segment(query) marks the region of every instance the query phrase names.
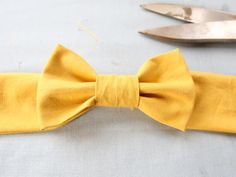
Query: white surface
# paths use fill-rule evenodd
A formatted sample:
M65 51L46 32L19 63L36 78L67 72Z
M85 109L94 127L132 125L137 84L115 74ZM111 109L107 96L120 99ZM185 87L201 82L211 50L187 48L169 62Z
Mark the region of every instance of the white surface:
M183 133L159 124L137 110L131 111L127 109L96 108L85 115L66 126L55 131L44 133L5 135L0 135L0 177L101 177L110 176L117 177L201 177L234 177L236 173L236 135L231 135L190 131ZM45 64L50 53L58 42L82 55L99 73L134 74L146 59L154 55L179 47L188 63L190 70L207 71L236 75L236 44L229 44L187 45L160 42L143 36L137 33L138 30L147 28L182 23L177 21L142 10L139 6L140 4L155 1L116 0L103 0L97 1L93 0L44 0L38 1L24 0L18 1L0 0L0 72L40 72ZM236 11L236 4L234 0L196 1L164 1L193 4L200 6L231 11ZM89 28L93 33L83 32L83 26Z

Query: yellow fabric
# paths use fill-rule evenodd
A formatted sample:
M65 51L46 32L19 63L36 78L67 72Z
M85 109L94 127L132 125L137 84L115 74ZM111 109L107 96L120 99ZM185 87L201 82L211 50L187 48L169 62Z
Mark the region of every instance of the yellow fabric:
M55 129L67 123L89 110L96 105L99 106L119 106L139 109L152 118L157 121L168 126L184 131L188 129L236 133L236 77L217 74L198 72L190 72L187 67L178 49L163 54L152 58L144 63L137 75L122 76L114 75L97 75L93 68L88 64L78 55L60 45L58 45L50 57L49 61L41 74L26 74L10 73L0 74L0 133L3 134L29 132L34 132Z
M136 76L126 76L106 75L98 75L96 81L95 96L96 104L99 106L109 106L126 107L133 108L138 107L139 101L139 84L138 77Z

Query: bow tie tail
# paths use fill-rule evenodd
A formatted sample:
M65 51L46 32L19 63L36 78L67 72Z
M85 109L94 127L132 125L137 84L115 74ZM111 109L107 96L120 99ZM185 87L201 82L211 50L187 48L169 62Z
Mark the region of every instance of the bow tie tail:
M232 133L236 133L236 76L226 76L218 74L207 73L201 72L191 72L196 88L196 92L195 103L194 107L193 112L187 125L187 129L200 130L211 131Z
M36 112L36 95L37 85L40 74L22 74L17 73L13 74L0 74L0 134L21 133L25 132L29 132L40 131L40 123L37 117Z

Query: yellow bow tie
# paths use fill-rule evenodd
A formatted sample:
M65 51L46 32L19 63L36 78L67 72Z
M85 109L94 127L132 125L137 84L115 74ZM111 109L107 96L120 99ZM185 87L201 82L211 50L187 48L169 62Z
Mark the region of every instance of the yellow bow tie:
M49 130L57 128L65 124L79 116L95 106L107 106L137 108L158 122L183 131L189 129L236 133L236 77L189 71L178 49L163 54L155 57L145 62L136 75L97 75L92 67L84 61L81 57L60 45L58 45L52 54L48 63L41 74L0 74L0 133L5 134Z

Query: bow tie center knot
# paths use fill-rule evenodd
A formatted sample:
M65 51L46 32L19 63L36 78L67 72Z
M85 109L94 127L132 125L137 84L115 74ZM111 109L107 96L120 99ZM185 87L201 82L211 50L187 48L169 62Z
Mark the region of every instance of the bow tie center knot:
M133 108L138 106L139 102L139 86L138 77L134 75L97 75L96 82L95 94L96 100L96 104L99 106L109 106L122 107L126 107Z

